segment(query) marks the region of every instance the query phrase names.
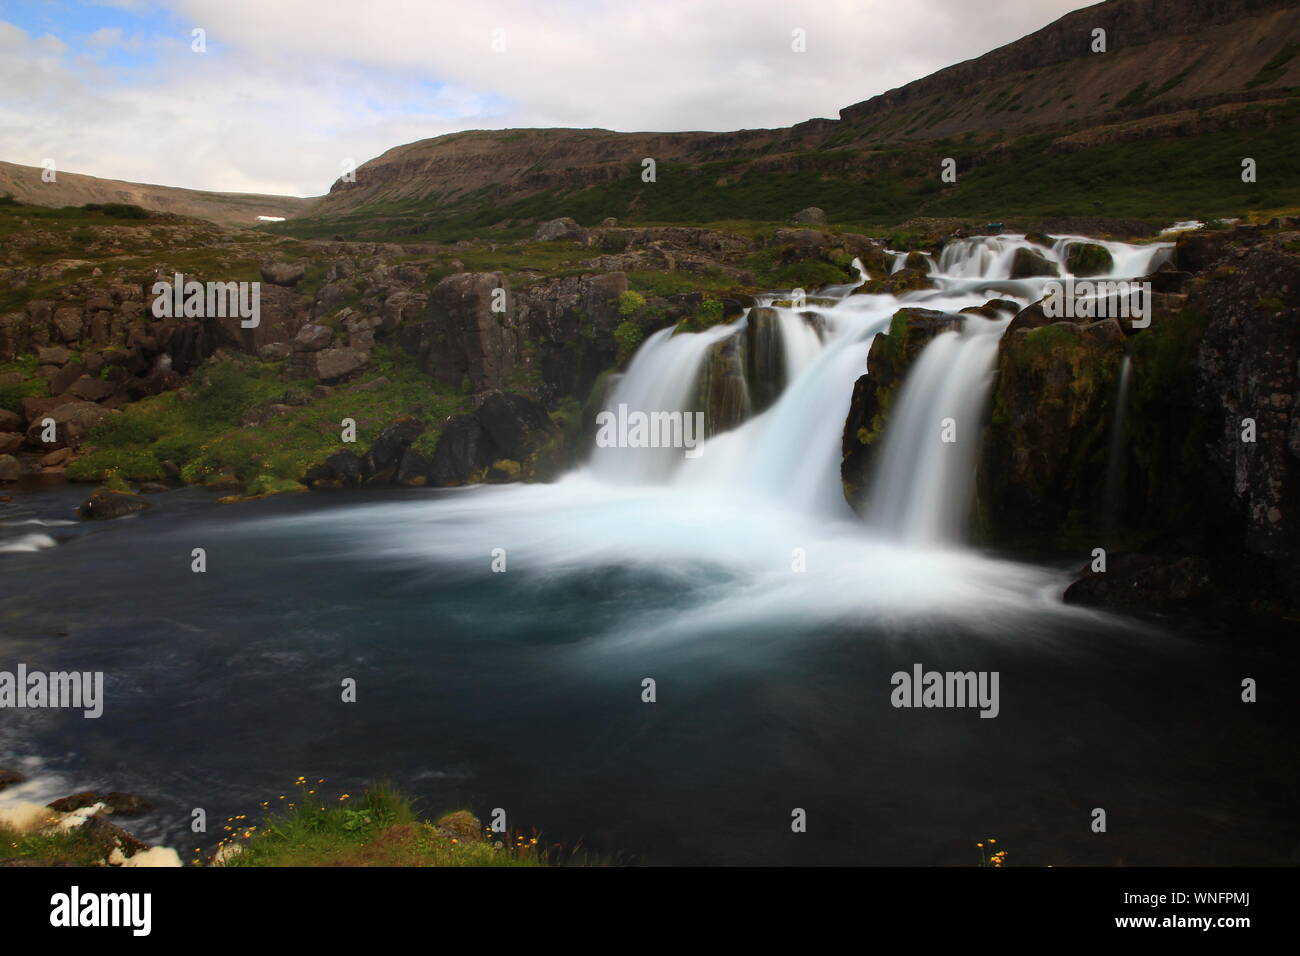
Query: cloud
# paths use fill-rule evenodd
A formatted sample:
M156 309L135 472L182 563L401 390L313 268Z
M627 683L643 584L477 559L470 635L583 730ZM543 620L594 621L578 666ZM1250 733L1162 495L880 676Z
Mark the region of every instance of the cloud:
M60 168L103 176L208 189L319 194L339 175L343 158L363 160L399 144L460 129L535 126L602 127L623 130L728 129L782 126L823 115L1030 33L1066 12L1082 0L784 0L654 0L562 0L542 5L529 0L374 0L365 4L296 0L174 0L163 12L136 15L134 27L84 28L38 39L0 20L0 136L12 152L0 158L37 165L45 155L62 156ZM208 53L190 52L191 28L206 30ZM791 49L794 30L805 31L807 53ZM105 49L113 49L111 63L94 61Z

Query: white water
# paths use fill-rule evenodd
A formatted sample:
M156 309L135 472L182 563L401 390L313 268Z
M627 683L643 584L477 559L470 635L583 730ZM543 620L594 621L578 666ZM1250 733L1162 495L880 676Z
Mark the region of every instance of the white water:
M646 590L642 604L620 592L590 599L602 608L617 607L616 619L581 633L589 653L643 643L696 642L715 636L727 648L740 636L750 643L842 625L887 629L892 622L957 622L995 637L1050 638L1055 615L1092 615L1058 600L1069 576L1057 571L999 560L959 547L973 472L972 456L999 336L1008 321L969 316L962 332L941 334L923 351L899 395L885 440L866 522L845 503L839 472L842 431L854 383L865 371L871 342L901 305L950 311L985 303L989 286L1023 307L1041 284L1008 282L996 274L1013 236L966 243L967 257L945 252L952 275L936 275L937 288L903 295L855 295L807 309L825 322L825 339L815 336L795 309L778 309L791 377L777 401L762 414L704 443L699 459L686 459L679 449L597 448L588 464L553 484L486 487L431 492L429 498L267 520L320 538L319 545L303 547L305 570L338 554L368 553L443 575L450 569L489 569L493 548L507 553L509 574L543 590L573 578L596 582L611 567L633 572ZM643 345L609 399L642 411L690 411L701 363L709 346L744 329L744 318L698 335L653 334ZM1130 267L1159 250L1149 245L1115 257ZM941 442L941 419L956 419L957 443ZM537 613L523 607L499 609L507 617Z

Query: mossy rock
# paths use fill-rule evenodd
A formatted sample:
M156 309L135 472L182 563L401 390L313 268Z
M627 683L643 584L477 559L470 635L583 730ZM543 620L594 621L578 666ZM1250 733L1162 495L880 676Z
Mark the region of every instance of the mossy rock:
M1103 246L1093 243L1071 243L1066 252L1066 267L1073 276L1087 277L1109 274L1114 269L1114 261L1110 252Z

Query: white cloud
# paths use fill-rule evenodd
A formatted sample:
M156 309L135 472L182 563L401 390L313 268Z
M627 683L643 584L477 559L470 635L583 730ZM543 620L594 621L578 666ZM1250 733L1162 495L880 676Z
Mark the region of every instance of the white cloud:
M820 116L1032 32L1083 0L769 0L654 0L566 0L542 5L531 0L374 0L365 4L296 0L176 0L171 6L175 33L145 40L158 62L131 71L94 64L0 22L0 137L10 161L38 164L44 155L60 156L60 168L116 178L211 189L319 194L339 175L342 158L364 160L401 143L466 128L565 126L642 130L727 129L782 126ZM91 49L122 48L123 33L113 27L92 34ZM190 26L207 30L209 54L190 53ZM791 30L806 30L807 53L791 52ZM491 52L493 30L505 30L506 51Z

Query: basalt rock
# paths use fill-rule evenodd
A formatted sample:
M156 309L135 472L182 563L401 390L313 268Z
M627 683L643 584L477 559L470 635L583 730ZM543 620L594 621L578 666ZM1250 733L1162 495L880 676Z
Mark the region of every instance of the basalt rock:
M84 520L107 520L143 511L152 506L135 494L111 491L106 489L98 489L78 508L78 516Z
M1059 270L1056 264L1034 249L1022 247L1017 249L1012 261L1009 275L1010 279L1018 279L1045 276L1059 276Z
M977 505L984 534L1003 544L1038 536L1052 537L1076 511L1095 521L1102 503L1095 492L1104 485L1107 445L1119 365L1124 350L1122 329L1113 318L1085 325L1068 322L1008 330L1000 342L991 407L991 420L983 438L977 466Z

